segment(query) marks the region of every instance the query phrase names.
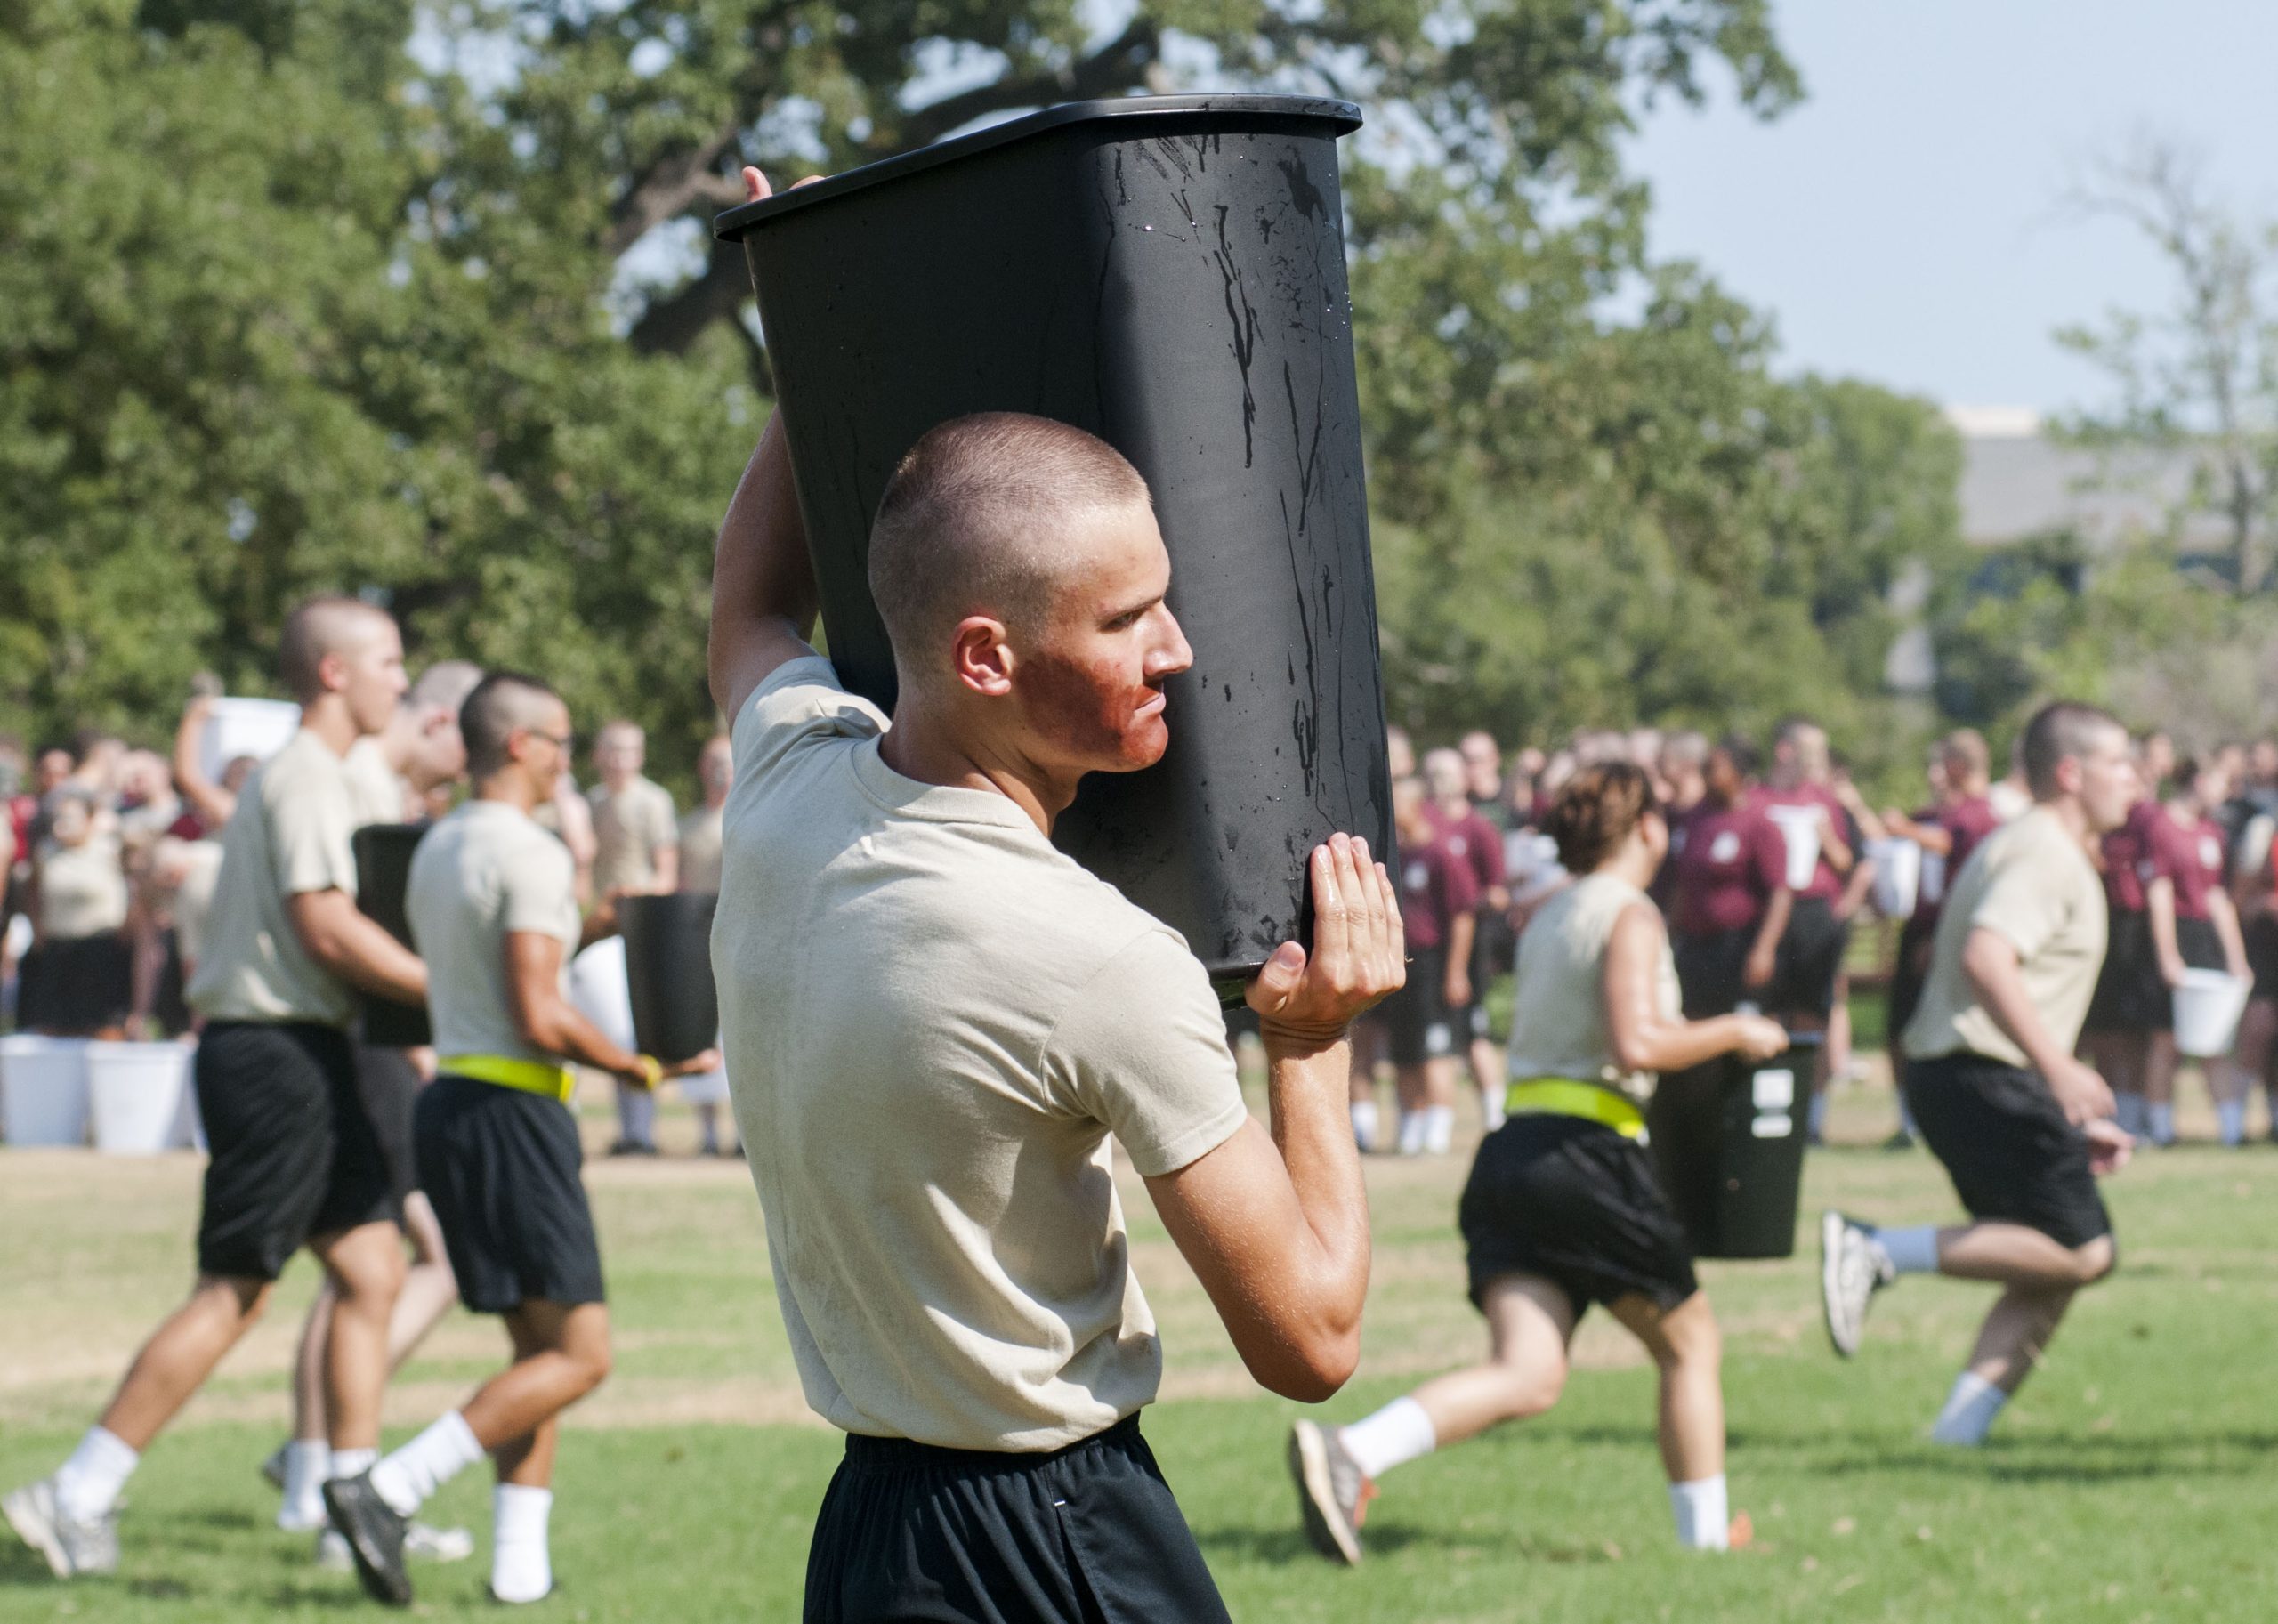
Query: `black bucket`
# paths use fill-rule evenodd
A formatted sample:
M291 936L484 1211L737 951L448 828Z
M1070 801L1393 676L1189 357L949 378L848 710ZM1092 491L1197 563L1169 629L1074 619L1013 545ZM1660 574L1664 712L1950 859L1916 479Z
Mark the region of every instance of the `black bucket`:
M388 931L399 942L416 950L408 922L407 896L409 872L414 853L429 824L384 824L367 826L356 831L351 841L358 871L358 905L361 912ZM426 1006L408 1004L371 993L362 993L361 1041L372 1046L398 1048L426 1046L433 1040Z
M708 947L717 896L710 892L626 895L618 901L617 912L625 945L627 982L636 1040L641 1050L670 1065L685 1061L716 1045L720 1020Z
M1812 1088L1821 1041L1818 1034L1797 1034L1788 1052L1758 1063L1734 1054L1661 1079L1647 1112L1652 1150L1662 1184L1700 1256L1732 1259L1785 1258L1793 1255Z
M1147 479L1175 569L1169 602L1195 651L1194 668L1170 684L1170 747L1162 763L1137 774L1093 773L1054 830L1060 846L1183 934L1226 992L1285 940L1305 935L1305 865L1311 847L1340 829L1392 851L1385 731L1336 141L1361 123L1351 103L1291 96L1188 96L1070 104L840 175L721 215L716 234L743 243L753 272L814 561L829 650L843 682L890 710L895 687L890 647L866 588L868 531L891 472L915 440L941 421L983 410L1030 412L1086 428L1121 450Z

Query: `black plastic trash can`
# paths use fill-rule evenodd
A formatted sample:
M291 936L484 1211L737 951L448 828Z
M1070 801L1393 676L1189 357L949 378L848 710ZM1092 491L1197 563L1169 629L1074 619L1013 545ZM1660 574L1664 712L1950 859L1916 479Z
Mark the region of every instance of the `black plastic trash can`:
M941 421L982 410L1027 411L1084 427L1120 449L1148 480L1175 570L1169 602L1196 653L1193 669L1170 685L1168 754L1143 773L1092 775L1054 832L1061 846L1182 933L1227 992L1285 940L1305 935L1305 861L1312 846L1339 829L1392 846L1384 722L1336 141L1361 123L1351 103L1293 96L1186 96L1067 104L727 212L715 230L747 248L781 402L833 658L849 686L890 708L894 682L889 643L867 593L868 531L892 469L916 440Z
M1727 1259L1781 1258L1793 1256L1812 1083L1822 1038L1816 1034L1797 1034L1789 1051L1766 1062L1753 1062L1735 1054L1661 1079L1647 1112L1652 1152L1663 1186L1700 1256Z
M414 853L429 826L425 824L370 825L357 830L351 840L358 871L358 907L407 948L415 948L408 922L407 900L408 876ZM361 1041L378 1047L410 1047L432 1043L432 1030L426 1006L408 1004L368 992L362 995Z
M711 928L717 899L714 893L680 893L622 896L616 906L625 945L627 984L636 1039L641 1050L670 1065L687 1060L715 1046L720 1022L709 950Z

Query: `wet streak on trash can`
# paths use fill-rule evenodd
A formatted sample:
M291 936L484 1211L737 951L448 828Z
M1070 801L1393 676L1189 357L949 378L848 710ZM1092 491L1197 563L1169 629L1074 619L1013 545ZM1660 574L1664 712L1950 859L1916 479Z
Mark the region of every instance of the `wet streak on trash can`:
M1137 774L1093 773L1054 832L1061 846L1180 932L1227 991L1285 939L1305 934L1305 859L1312 845L1340 828L1392 846L1382 700L1335 140L1361 122L1351 104L1297 96L1160 97L1068 105L724 214L717 234L744 242L752 268L816 567L829 652L849 686L890 708L894 686L890 649L866 587L868 530L892 468L919 435L943 420L988 409L1033 412L1092 431L1121 450L1148 480L1174 568L1169 602L1195 651L1194 669L1169 683L1170 749L1159 765Z

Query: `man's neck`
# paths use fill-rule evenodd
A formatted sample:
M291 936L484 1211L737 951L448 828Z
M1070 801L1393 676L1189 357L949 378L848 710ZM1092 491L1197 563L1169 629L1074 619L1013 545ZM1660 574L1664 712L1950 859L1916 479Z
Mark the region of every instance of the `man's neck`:
M604 789L611 795L620 794L638 781L642 775L641 768L633 770L606 773L602 776L602 783Z
M512 806L528 815L540 802L551 797L541 794L527 775L510 768L477 781L473 788L473 797L476 801L495 802Z
M919 782L943 787L969 788L1000 794L1011 801L1048 836L1057 814L1073 802L1078 779L1065 780L990 747L986 742L959 739L922 700L906 692L897 703L892 725L880 742L881 759L894 772Z
M302 729L314 734L335 755L343 757L363 734L348 711L345 702L336 693L327 693L303 706Z
M2084 850L2089 849L2097 837L2096 832L2092 829L2084 806L2077 796L2061 795L2056 798L2040 803L2040 808L2051 813Z

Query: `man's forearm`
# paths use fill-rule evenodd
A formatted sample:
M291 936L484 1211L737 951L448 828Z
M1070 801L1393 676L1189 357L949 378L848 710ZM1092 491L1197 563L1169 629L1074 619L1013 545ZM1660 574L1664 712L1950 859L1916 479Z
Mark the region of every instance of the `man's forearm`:
M1270 1032L1266 1038L1269 1130L1281 1157L1299 1207L1316 1241L1321 1274L1317 1283L1324 1301L1348 1308L1351 1321L1357 1322L1366 1292L1370 1251L1367 1197L1348 1111L1352 1054L1350 1036L1323 1046L1277 1041Z

